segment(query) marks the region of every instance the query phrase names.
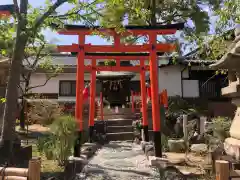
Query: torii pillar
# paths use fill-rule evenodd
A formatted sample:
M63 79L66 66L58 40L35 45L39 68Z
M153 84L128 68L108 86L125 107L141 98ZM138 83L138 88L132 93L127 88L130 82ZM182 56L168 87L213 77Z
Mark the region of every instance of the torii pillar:
M83 126L83 111L84 105L83 107L84 101L83 97L84 83L84 60L85 55L84 48L83 49L85 42L85 36L83 35L79 35L78 37L79 49L77 57L77 66L76 85L76 100L75 113L75 117L78 123L78 128L77 137L74 148L74 156L76 157L80 157L80 151L82 138Z
M153 133L155 152L155 156L158 157L162 157L161 139L160 114L159 110L160 110L158 90L158 68L157 53L156 49L157 35L156 33L150 33L149 36L149 42L152 46L152 48L150 51L150 63L149 61L150 67L150 76L151 84L150 82L151 88L151 93L152 107L152 111L153 129Z

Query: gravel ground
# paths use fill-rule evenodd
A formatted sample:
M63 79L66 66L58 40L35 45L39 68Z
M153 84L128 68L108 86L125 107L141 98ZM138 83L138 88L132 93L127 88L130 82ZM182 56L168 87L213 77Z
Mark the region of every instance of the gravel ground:
M95 156L91 159L88 165L84 168L81 180L82 179L87 180L154 180L159 179L159 173L152 168L149 168L148 161L142 151L140 145L133 144L130 142L110 142L97 152Z

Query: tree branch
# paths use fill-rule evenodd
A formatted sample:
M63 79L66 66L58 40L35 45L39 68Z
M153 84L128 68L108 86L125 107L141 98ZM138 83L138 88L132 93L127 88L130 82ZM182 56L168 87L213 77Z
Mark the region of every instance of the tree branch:
M52 77L55 77L53 76L49 76L43 84L30 87L27 88L27 92L28 91L32 89L40 87L45 86Z
M40 58L42 50L44 49L45 45L44 43L40 48L36 56L35 60L32 65L31 68L37 67L36 66Z
M17 15L17 19L20 20L21 18L20 10L18 4L17 0L13 0L14 5L16 14Z
M18 87L21 91L23 95L24 93L24 91L22 87L20 86L22 85L18 85Z
M50 16L57 8L66 2L68 1L66 0L58 0L50 7L49 8L38 20L37 18L34 24L33 29L35 32L39 27L44 21L44 20Z
M55 18L65 18L72 15L78 14L81 10L80 8L78 11L70 13L62 14L63 15L58 15L54 16L54 15L48 17Z

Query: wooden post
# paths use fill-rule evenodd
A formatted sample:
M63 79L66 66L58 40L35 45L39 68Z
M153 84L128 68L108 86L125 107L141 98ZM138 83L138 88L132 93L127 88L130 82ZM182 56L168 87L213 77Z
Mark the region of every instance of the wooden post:
M105 119L104 118L103 115L103 95L101 91L100 93L100 108L101 120Z
M205 126L207 119L207 117L205 116L201 116L200 119L200 134L206 133L205 132Z
M222 160L218 160L215 162L216 172L216 180L229 180L230 176L230 169L229 162L227 161Z
M159 113L160 107L159 100L158 73L158 64L156 46L157 34L155 33L153 33L149 35L149 43L151 44L152 48L150 52L150 63L149 61L150 67L150 76L151 86L150 84L151 90L152 110L153 130L154 138L155 156L158 157L162 157L161 137L160 116L160 111Z
M140 65L142 69L140 73L140 79L141 89L141 93L142 109L141 107L142 111L142 117L143 131L143 135L144 141L148 142L149 140L148 126L147 111L147 105L146 88L146 84L145 84L146 82L144 66L144 61L142 58L140 61Z
M132 109L132 113L134 113L135 112L134 107L134 93L131 89L131 95Z
M33 159L29 161L29 165L28 169L29 167L28 174L28 180L40 180L41 166L41 159L39 158L33 158Z
M114 36L114 46L116 47L120 47L121 43L120 37L115 31ZM116 67L119 67L120 69L120 58L118 57L115 58L116 62Z
M81 140L83 128L83 107L84 101L83 97L84 83L84 59L85 53L83 48L80 48L77 58L77 66L76 85L76 102L75 113L75 117L77 121L79 126L78 133L78 137L75 143L74 150L74 156L76 157L80 157ZM80 35L78 36L79 42L79 47L83 46L85 42L85 35Z
M188 126L187 128L188 120L188 116L187 115L183 115L183 127L184 141L186 148L186 154L187 154L189 149L188 134Z
M89 120L89 140L90 144L92 142L94 127L94 123L95 107L95 103L96 87L96 59L92 59L92 67L91 78L90 95L90 103Z

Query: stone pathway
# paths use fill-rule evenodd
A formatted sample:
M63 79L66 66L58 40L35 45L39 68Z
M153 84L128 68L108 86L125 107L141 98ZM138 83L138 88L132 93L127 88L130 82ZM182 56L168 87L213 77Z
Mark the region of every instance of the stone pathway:
M85 174L83 179L88 180L153 180L160 179L158 172L148 166L148 161L142 151L140 145L133 144L130 142L111 142L103 147L102 147L90 161L88 165L84 169L83 171Z

